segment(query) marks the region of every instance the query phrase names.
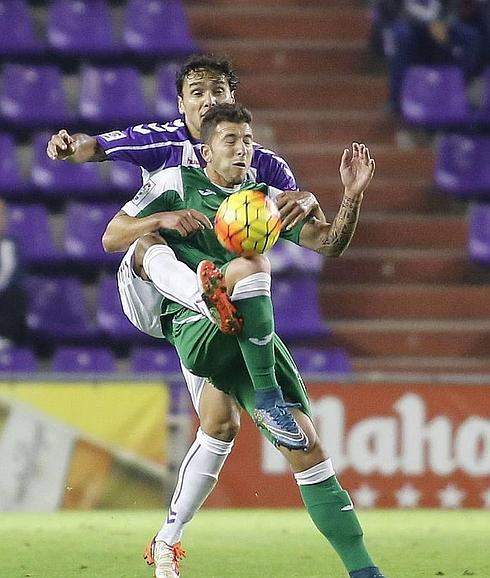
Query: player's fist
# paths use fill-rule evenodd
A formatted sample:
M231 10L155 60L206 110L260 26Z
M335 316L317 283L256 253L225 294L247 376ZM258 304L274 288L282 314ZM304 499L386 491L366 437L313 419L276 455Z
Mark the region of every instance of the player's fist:
M75 153L76 147L74 138L64 129L62 129L56 134L51 136L50 140L48 142L46 151L49 158L53 160L63 160Z

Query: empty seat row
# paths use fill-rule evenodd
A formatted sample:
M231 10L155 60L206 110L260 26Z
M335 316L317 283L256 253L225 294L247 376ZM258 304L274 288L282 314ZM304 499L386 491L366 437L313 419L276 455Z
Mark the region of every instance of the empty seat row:
M176 103L175 74L178 65L174 62L160 64L155 71L154 107L146 102L142 76L137 68L129 66L105 66L85 65L81 68L79 76L79 94L75 111L70 108L63 74L58 66L50 64L22 64L10 62L3 66L1 78L0 107L0 121L16 129L20 128L47 127L78 124L94 126L112 126L122 128L134 123L161 120L169 120L178 115Z
M94 203L68 202L63 217L63 230L61 243L55 241L48 209L43 204L12 204L8 206L7 225L7 234L17 241L21 254L27 266L39 268L44 265L47 273L57 265L57 269L64 263L68 265L92 265L96 267L107 266L114 268L121 260L121 253L109 254L103 251L101 239L107 224L120 208L122 204L112 203ZM269 254L274 272L278 274L300 274L308 276L317 276L323 263L320 255L291 243L279 241Z
M121 33L117 35L115 18L109 0L52 0L47 7L47 21L45 37L40 40L36 34L33 16L26 0L0 0L0 29L5 30L16 30L16 34L3 34L0 38L0 55L22 56L39 54L45 52L66 57L80 56L89 57L112 57L134 55L161 56L187 54L197 49L190 33L185 12L181 0L127 0L124 5L124 15Z
M405 75L402 87L400 105L403 119L411 125L431 129L443 129L479 127L490 128L490 68L486 69L481 77L482 86L479 102L475 111L471 105L468 93L468 88L462 70L454 66L413 66L408 69Z
M48 370L57 373L118 373L118 367L116 355L109 347L78 347L62 346L55 349ZM292 347L291 352L300 371L306 374L343 373L350 373L352 369L351 361L347 352L341 348L324 348ZM129 371L136 374L157 374L165 376L181 373L180 362L175 350L169 345L164 343L157 347L133 347L128 355ZM30 373L39 371L41 365L34 351L27 347L0 350L0 375L12 372L19 372Z
M41 196L47 200L63 200L75 197L82 199L93 198L107 199L123 195L127 199L132 197L141 185L141 169L129 163L110 162L102 166L100 163L90 163L78 164L53 161L47 157L46 147L51 133L39 133L32 138L32 156L29 179L24 178L18 158L16 141L11 133L0 133L0 191L5 198L21 200L26 197Z
M96 287L95 313L91 316L81 280L73 276L50 277L38 276L30 276L26 284L28 299L27 324L30 341L48 344L87 344L96 342L100 344L109 343L116 346L134 343L157 343L156 339L148 336L136 329L127 319L123 313L114 275L102 276ZM273 297L277 331L284 339L292 341L330 336L330 331L323 321L318 300L317 280L310 277L280 278L273 283ZM297 306L300 298L302 306ZM298 295L298 299L291 298Z

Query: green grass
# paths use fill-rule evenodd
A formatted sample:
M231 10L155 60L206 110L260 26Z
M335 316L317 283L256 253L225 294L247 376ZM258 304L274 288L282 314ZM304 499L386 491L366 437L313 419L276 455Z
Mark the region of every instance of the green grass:
M94 512L63 512L51 514L0 514L0 577L7 578L150 578L152 571L143 563L142 554L146 539L160 526L162 514L154 511L98 511ZM182 578L342 578L346 576L336 556L316 530L303 510L203 510L188 527L184 544L188 553L182 568ZM360 513L369 550L389 578L429 578L435 576L488 578L490 574L490 532L489 513L482 511L404 511L381 510Z

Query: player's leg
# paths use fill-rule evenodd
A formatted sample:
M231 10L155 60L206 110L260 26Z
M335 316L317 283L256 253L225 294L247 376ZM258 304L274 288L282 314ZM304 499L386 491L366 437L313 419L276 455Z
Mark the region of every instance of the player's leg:
M329 542L341 559L351 578L384 578L382 573L372 560L366 548L363 537L363 531L348 493L343 489L337 480L331 459L326 456L310 418L298 409L293 409L294 417L307 434L310 441L307 451L281 451L289 462L306 508L316 527Z
M223 274L209 261L202 261L198 268L198 278L205 301L211 301L215 293L216 286L225 283L228 291L243 321L243 328L237 336L238 342L255 390L255 409L254 418L257 424L269 431L277 443L291 449L300 449L306 446L307 440L304 433L295 422L285 403L275 375L274 340L274 320L271 296L271 286L270 263L266 257L259 255L251 258L238 258L228 263L223 280Z
M309 443L306 451L287 451L282 448L280 450L289 462L300 490L301 495L312 521L333 547L341 559L352 578L384 578L367 552L363 539L363 532L348 494L340 485L336 477L331 460L322 446L312 421L310 405L305 386L289 352L283 343L277 337L275 341L276 351L276 372L286 400L297 405L292 411L296 420L306 433Z
M234 334L240 330L241 323L236 313L236 309L224 291L209 309L201 297L196 275L193 270L184 263L178 260L174 252L160 235L155 233L146 235L137 241L134 254L133 267L135 273L145 280L152 281L156 288L163 296L188 308L206 315L225 333Z

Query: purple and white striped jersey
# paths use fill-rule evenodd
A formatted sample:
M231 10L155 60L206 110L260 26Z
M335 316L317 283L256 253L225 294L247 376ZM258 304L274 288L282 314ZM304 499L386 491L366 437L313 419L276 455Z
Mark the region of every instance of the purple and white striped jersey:
M162 124L156 123L142 124L130 127L123 131L117 130L96 136L97 141L105 152L108 160L126 161L141 167L142 172L143 184L155 173L161 169L180 166L204 167L205 162L201 154L201 143L191 136L184 122L180 117L173 121ZM246 179L259 183L263 183L281 190L298 190L295 178L286 161L273 152L255 143L252 164Z

